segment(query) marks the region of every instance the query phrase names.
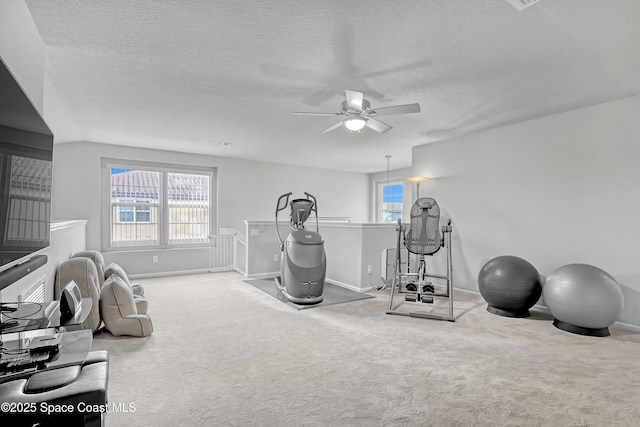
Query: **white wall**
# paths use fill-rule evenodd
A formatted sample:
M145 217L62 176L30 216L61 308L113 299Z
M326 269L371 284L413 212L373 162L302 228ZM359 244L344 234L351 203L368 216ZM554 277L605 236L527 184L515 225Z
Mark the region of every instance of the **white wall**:
M245 254L245 259L247 260L245 273L248 278L274 277L279 274L280 264L280 243L277 236L278 231L280 234L280 238L285 241L289 233L289 223L284 221L289 219L287 210L280 213L277 230L275 221L255 221L249 220L245 221L245 228L241 231L246 237ZM307 221L307 228L315 231L315 221Z
M100 233L100 223L102 216L100 186L100 166L102 157L148 161L184 165L216 167L218 172L218 228L233 228L244 234L244 220L274 220L277 199L281 194L291 192L302 197L304 190L317 197L319 217L351 217L353 221L366 221L369 213L368 175L320 169L306 168L220 157L83 142L54 143L53 195L52 218L60 220L87 219L87 248L104 250L104 245ZM114 253L105 253L105 262L118 262L131 274L144 274L203 269L208 267L208 251L196 251L174 250L169 253L165 251L145 251L125 252L118 255ZM153 255L158 255L159 263L155 264L151 261Z
M396 235L395 224L367 223L363 224L357 223L328 223L322 225L321 230L324 239L327 259L327 281L349 289L361 292L369 291L373 287L378 287L382 285L381 272L381 257L383 249L395 246ZM368 266L371 266L371 275L368 274Z
M43 111L44 60L45 62L44 46L28 8L24 0L1 0L0 5L0 56L41 115Z
M640 271L637 248L640 235L640 166L640 96L637 96L470 135L454 140L414 147L412 174L430 176L431 180L421 186L422 196L433 196L439 203L443 214L452 218L455 286L477 291L477 274L486 261L498 255L509 254L528 259L545 277L556 268L569 263L585 263L594 265L612 274L622 286L625 293L625 308L619 320L640 326Z

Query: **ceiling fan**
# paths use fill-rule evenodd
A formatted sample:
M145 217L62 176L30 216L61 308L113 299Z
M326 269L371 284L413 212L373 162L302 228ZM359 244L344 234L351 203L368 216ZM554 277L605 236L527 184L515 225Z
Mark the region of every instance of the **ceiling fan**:
M365 126L381 133L388 132L392 127L374 118L380 115L403 114L420 112L420 106L418 103L392 106L377 108L371 108L370 102L364 99L364 93L351 90L345 90L346 100L341 103L339 112L335 113L295 112L293 114L302 115L335 116L344 116L343 120L322 131L324 133L334 130L343 125L349 130L353 132L358 132Z

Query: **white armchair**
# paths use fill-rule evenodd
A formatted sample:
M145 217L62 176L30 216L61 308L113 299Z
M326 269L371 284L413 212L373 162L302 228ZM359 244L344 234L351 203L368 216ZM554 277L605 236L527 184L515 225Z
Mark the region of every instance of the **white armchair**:
M95 332L101 326L101 320L99 308L100 288L99 276L94 262L87 258L81 257L77 258L73 258L63 261L58 267L56 274L55 284L54 288L55 298L59 299L63 288L72 281L76 283L81 292L83 298L91 298L92 302L91 310L83 324L85 329L90 329Z
M130 287L134 296L135 303L139 314L146 314L148 310L148 302L144 297L144 288L139 284L132 284L123 268L115 263L111 263L106 267L103 255L99 251L93 250L85 250L72 255L72 259L79 258L89 258L95 265L97 270L99 283L99 290L103 287L105 282L111 275L116 274Z
M105 282L100 293L100 310L105 327L110 332L115 336L125 335L142 337L147 336L152 334L153 328L151 320L146 313L139 312L137 306L141 304L137 302L129 285L121 278L117 275L113 274L105 280Z
M113 274L118 274L132 289L134 295L144 296L144 290L141 284L132 284L123 268L117 264L113 262L106 266L103 255L99 251L93 250L83 250L85 251L78 252L72 255L72 258L81 257L85 257L91 259L95 264L98 272L100 283L100 289L103 285L105 280Z

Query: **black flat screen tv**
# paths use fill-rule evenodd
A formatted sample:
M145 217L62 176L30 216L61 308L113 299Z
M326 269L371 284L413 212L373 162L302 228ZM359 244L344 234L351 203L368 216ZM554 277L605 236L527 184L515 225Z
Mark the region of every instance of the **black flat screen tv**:
M50 245L50 222L52 179L53 135L44 121L6 65L0 57L0 273L27 260Z

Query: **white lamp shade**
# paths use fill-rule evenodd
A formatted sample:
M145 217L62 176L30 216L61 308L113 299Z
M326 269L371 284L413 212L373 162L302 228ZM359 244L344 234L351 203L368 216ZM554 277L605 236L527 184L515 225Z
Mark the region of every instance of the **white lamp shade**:
M355 118L350 118L344 121L344 124L347 129L351 131L359 131L365 126L366 122L363 118L357 117Z
M415 184L419 184L418 185L425 182L430 178L426 177L420 176L417 176L413 177L409 177L408 180Z

